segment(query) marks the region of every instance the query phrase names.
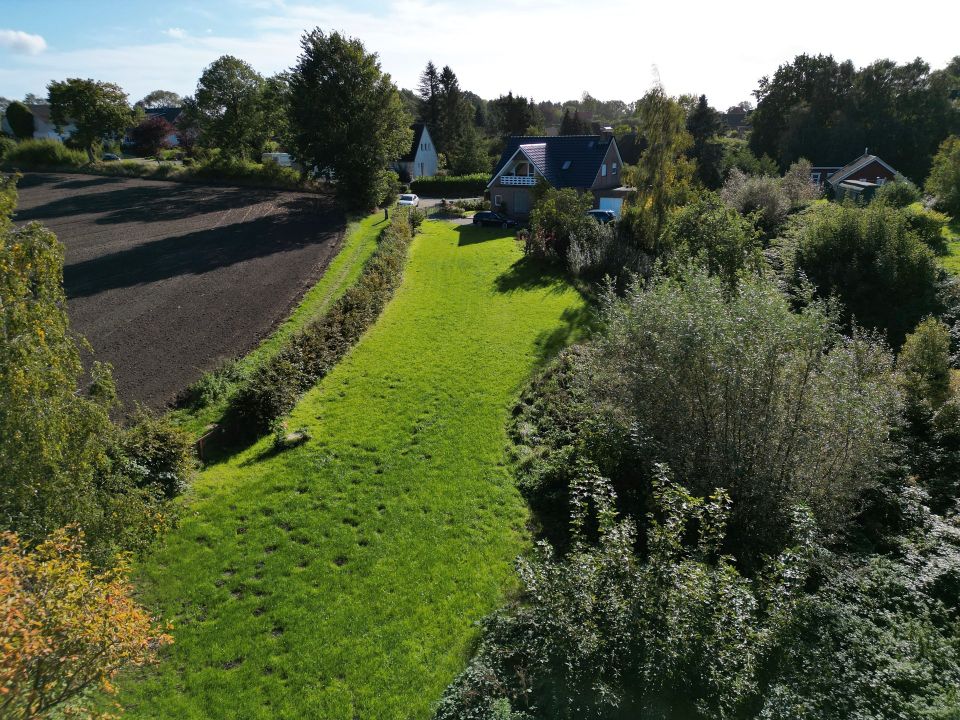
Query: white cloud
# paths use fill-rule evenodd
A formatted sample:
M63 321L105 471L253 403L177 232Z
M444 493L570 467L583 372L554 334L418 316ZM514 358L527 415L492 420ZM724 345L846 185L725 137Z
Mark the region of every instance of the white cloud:
M39 35L32 34L17 30L0 29L0 46L9 50L14 53L30 55L36 55L42 52L46 49L47 45L43 37Z
M172 38L177 39L184 39L188 36L184 29L176 27L167 29L163 33Z

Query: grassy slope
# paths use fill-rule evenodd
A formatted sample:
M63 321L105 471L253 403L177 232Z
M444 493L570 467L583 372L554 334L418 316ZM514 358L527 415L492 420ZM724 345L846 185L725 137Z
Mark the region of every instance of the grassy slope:
M175 643L163 665L120 695L132 717L199 718L423 718L464 663L477 630L473 623L501 604L513 580L511 561L524 546L526 510L504 465L505 428L512 400L536 363L571 338L584 312L582 299L566 284L521 259L513 240L496 231L434 223L414 243L404 283L382 317L345 360L297 405L290 426L307 426L314 438L301 447L272 455L267 439L203 474L186 500L183 524L141 569L145 600L175 624Z
M946 269L955 274L960 274L960 219L951 222L944 230L944 235L947 241L947 254L941 257L940 262Z
M345 234L343 245L337 255L331 262L318 283L307 292L291 315L267 338L256 348L238 362L239 369L249 372L272 357L290 336L324 313L357 280L366 262L375 251L379 234L383 226L383 214L378 212L349 224ZM208 407L176 410L172 414L176 421L198 437L208 424L219 421L227 403L225 399Z

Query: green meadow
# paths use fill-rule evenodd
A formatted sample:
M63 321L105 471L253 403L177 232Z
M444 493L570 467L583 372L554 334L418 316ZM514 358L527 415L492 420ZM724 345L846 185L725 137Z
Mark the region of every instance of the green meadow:
M269 437L204 470L182 502L182 523L138 569L142 601L174 625L175 644L164 652L162 663L122 682L120 699L132 718L427 718L446 685L464 666L478 632L476 622L502 604L514 586L512 560L529 545L528 512L506 466L506 427L513 402L535 366L576 337L587 312L581 295L553 269L523 258L514 239L503 232L428 221L412 246L403 284L378 321L343 361L297 404L288 426L307 428L311 439L297 447L275 453Z

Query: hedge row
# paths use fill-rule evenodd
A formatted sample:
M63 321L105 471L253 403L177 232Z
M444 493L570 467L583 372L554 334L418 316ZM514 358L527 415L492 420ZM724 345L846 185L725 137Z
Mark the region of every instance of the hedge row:
M86 152L69 148L61 142L51 139L29 139L20 141L13 146L7 148L4 154L3 162L18 168L26 169L35 168L77 168L88 163Z
M422 196L448 198L482 196L491 177L483 172L470 175L456 176L437 176L417 178L410 183L412 192Z
M227 431L236 438L248 438L262 435L270 430L273 422L291 411L300 396L328 373L376 320L400 283L413 233L409 215L400 209L392 221L381 233L377 249L365 266L359 279L326 314L290 338L286 345L268 362L259 368L230 399L224 420Z

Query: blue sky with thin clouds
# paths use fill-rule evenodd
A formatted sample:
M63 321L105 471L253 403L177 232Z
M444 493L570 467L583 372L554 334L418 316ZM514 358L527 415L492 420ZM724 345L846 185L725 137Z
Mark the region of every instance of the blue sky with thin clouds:
M713 105L724 108L750 97L758 79L799 53L830 53L861 65L885 56L901 62L920 56L938 68L960 51L955 28L960 27L960 3L929 0L907 6L891 0L874 0L869 4L816 0L786 4L767 0L660 2L613 0L591 4L580 0L501 0L487 4L454 0L360 0L325 2L302 0L163 0L0 0L0 95L17 99L29 91L42 96L49 80L78 76L118 82L134 100L159 87L190 95L203 68L223 53L236 55L268 75L294 64L302 31L318 26L360 37L400 86L413 88L426 60L452 65L463 86L489 98L511 91L538 99L569 100L587 91L599 98L637 99L658 77L669 93L705 93Z

